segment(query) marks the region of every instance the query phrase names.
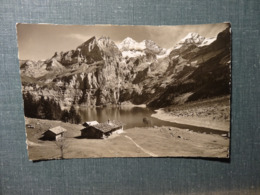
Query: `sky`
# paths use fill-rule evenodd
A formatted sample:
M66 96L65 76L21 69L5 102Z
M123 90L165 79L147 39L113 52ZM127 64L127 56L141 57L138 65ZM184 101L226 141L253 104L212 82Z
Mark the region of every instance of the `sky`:
M76 48L91 37L95 36L98 38L102 36L110 37L117 45L125 39L125 38L130 37L138 42L145 40L151 40L161 47L168 49L172 47L188 34L188 33L193 32L199 33L200 35L208 38L217 36L217 34L228 27L228 23L218 23L216 24L190 25L168 26L130 26L108 25L64 25L42 24L17 24L17 34L19 58L21 60L43 60L51 58L55 52L65 52Z

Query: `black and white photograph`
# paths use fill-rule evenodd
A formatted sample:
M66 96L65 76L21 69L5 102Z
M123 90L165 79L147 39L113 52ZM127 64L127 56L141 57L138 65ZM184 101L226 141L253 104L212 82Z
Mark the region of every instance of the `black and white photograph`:
M18 55L24 108L26 139L29 160L35 161L57 159L119 157L192 157L229 158L230 142L231 68L231 23L202 24L198 25L161 26L79 25L27 24L18 23L17 27Z

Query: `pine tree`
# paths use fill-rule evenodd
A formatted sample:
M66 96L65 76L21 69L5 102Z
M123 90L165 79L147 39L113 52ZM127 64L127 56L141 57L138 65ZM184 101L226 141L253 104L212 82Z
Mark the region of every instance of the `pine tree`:
M50 99L48 98L45 100L44 98L43 103L43 111L46 119L53 120L53 111L51 103L52 103Z
M75 124L77 124L81 122L81 118L79 114L77 112L74 106L72 105L69 111L69 122Z
M45 119L46 118L44 106L45 106L45 101L43 96L42 95L38 103L37 110L37 117L42 118L40 119Z
M65 111L62 111L61 117L61 121L66 122L68 122L69 118L69 112L67 110L63 110Z

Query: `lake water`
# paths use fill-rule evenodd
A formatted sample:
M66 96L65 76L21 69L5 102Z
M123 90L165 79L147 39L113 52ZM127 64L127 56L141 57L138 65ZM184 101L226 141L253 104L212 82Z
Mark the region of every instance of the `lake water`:
M148 108L140 107L120 106L122 107L106 107L100 108L102 107L90 108L79 108L78 112L81 116L82 122L88 121L92 121L105 122L109 120L117 120L122 122L125 123L124 128L125 129L136 127L159 126L157 127L163 126L167 126L176 127L184 129L189 129L198 132L202 132L220 134L224 132L222 131L218 131L208 128L197 127L189 125L185 125L176 123L169 122L160 120L150 116L155 112L152 110ZM144 122L144 118L146 118L148 122L148 124Z

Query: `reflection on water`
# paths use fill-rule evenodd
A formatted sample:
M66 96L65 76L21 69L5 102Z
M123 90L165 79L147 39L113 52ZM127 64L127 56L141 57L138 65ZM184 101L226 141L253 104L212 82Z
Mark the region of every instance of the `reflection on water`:
M123 106L119 107L107 107L99 108L101 107L91 108L82 108L82 107L78 109L78 113L80 114L82 121L82 122L95 120L99 122L106 122L108 119L113 120L118 120L124 123L125 123L124 129L127 129L135 127L139 127L156 126L160 127L161 126L169 126L192 130L198 132L203 132L219 134L223 133L223 131L214 130L209 128L196 127L194 126L174 123L160 120L150 116L155 112L152 110L148 108L138 107L132 107Z
M151 110L147 108L137 107L125 107L121 106L123 107L116 107L94 108L81 108L79 109L79 113L82 119L82 121L90 121L95 120L99 122L104 122L108 120L108 119L113 120L117 120L121 121L126 124L124 127L126 129L134 127L154 126L154 125L158 126L167 125L173 126L170 122L166 122L152 117L151 116L154 112ZM144 118L146 118L145 122Z

